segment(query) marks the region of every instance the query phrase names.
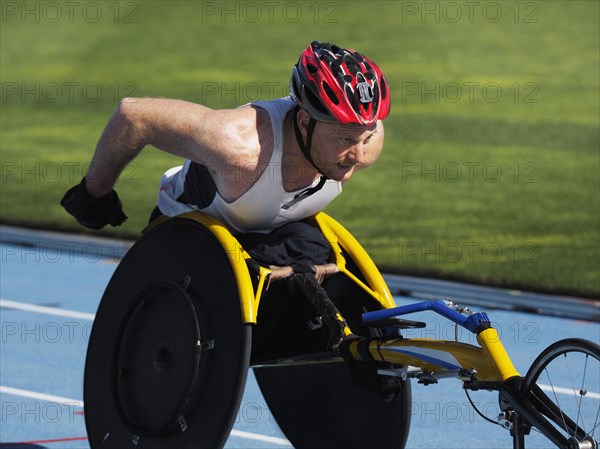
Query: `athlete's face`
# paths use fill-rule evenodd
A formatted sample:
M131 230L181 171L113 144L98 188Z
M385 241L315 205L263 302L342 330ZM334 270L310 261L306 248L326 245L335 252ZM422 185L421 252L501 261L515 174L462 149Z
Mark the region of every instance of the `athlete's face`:
M380 156L383 144L383 125L379 122L371 126L330 124L326 123L318 123L313 134L312 156L315 163L328 178L338 181L347 181L357 171L368 167L374 163Z
M354 125L343 125L318 122L313 133L311 151L311 155L315 164L326 177L338 181L347 181L357 171L370 166L378 159L382 151L384 136L383 124L379 122L370 126ZM299 125L307 124L308 118L304 124L301 117Z

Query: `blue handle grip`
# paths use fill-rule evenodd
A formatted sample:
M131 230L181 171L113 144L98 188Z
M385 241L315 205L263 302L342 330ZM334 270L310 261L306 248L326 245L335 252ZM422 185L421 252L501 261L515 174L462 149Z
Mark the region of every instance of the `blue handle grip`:
M431 310L447 318L457 324L475 333L478 326L485 322L489 323L489 319L485 313L477 313L467 317L450 308L444 301L426 301L398 307L365 313L362 316L363 323L368 325L369 322L409 314L424 311Z

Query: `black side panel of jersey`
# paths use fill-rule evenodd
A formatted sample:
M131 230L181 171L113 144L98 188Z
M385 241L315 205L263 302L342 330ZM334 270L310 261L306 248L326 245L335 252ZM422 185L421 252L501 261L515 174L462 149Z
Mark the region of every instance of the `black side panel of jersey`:
M217 192L216 186L206 166L193 162L192 161L186 175L183 193L177 199L177 201L185 204L196 205L201 210L209 206L213 201Z

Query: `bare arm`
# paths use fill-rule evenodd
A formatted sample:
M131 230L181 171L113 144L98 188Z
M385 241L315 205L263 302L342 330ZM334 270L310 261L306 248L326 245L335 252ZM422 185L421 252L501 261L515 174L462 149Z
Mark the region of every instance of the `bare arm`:
M139 99L126 98L121 101L108 122L98 142L86 180L86 188L92 196L99 197L111 191L120 173L139 153L147 145L152 145L166 152L213 167L237 167L252 168L258 161L259 144L256 128L256 112L252 107L229 110L212 110L203 106L179 100L145 98Z

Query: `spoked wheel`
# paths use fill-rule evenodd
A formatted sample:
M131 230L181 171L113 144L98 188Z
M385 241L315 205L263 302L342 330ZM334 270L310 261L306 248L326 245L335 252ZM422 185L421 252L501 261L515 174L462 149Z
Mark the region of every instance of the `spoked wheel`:
M554 427L558 433L568 440L566 448L577 448L598 449L600 437L600 346L590 341L579 339L564 339L553 344L543 351L533 363L524 380L522 390L534 406ZM516 422L517 428L514 447L518 449L529 447L554 447L553 443L547 439L534 429L528 429L529 425L522 417Z

